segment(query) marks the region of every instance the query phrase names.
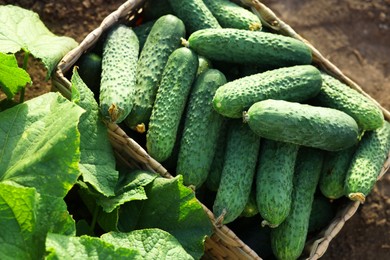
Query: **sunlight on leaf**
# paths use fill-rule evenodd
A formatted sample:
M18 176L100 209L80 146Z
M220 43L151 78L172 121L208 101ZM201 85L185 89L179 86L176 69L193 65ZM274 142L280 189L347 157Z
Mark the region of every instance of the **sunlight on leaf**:
M8 99L12 99L27 83L31 83L31 79L29 75L26 71L21 68L19 68L17 62L16 57L12 54L8 55L0 52L0 87L7 96Z
M60 61L65 54L78 45L78 43L72 38L64 36L57 36L50 31L40 19L38 14L34 12L17 6L9 5L0 6L0 52L9 53L15 53L21 50L31 53L36 58L40 59L48 70L47 77L48 78L58 62Z

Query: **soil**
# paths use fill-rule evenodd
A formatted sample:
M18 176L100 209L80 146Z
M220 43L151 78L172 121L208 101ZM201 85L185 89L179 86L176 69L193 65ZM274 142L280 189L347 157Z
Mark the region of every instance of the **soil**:
M277 15L311 43L326 57L357 83L386 109L390 111L390 0L347 0L343 1L329 0L294 0L284 1L268 0L262 2L275 11ZM390 220L390 190L390 177L388 172L377 184L365 203L358 210L332 242L322 259L389 259L390 253ZM120 6L125 1L113 0L42 0L38 1L20 0L0 0L0 4L14 4L37 12L47 27L55 34L72 37L80 43L90 31L97 27L106 16ZM38 61L32 60L28 70L34 82L26 91L26 99L32 98L50 90L50 82L44 82L46 72Z

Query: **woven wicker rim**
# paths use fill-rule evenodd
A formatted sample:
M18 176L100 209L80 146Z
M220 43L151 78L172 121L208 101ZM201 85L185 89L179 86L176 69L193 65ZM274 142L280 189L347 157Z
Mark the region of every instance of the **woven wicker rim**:
M76 62L82 54L86 52L95 45L101 35L110 27L125 17L129 19L142 11L142 7L146 0L128 0L120 6L103 20L99 27L89 33L83 41L74 49L65 55L57 66L57 70L52 77L53 86L62 93L65 97L70 98L70 93L71 83L64 75ZM374 102L382 110L386 120L390 120L390 113L368 94L356 83L345 75L332 63L321 54L312 44L297 33L288 25L275 15L273 11L257 0L241 0L239 1L248 6L261 20L263 24L284 35L295 38L304 42L311 48L313 55L313 63L328 73L364 95ZM219 259L261 259L255 252L244 243L226 226L218 223L212 212L206 206L202 205L205 211L213 223L214 231L213 235L206 239L205 248L205 252ZM117 156L130 165L156 172L166 178L172 178L172 176L161 164L154 159L136 142L131 138L116 124L106 122L111 143ZM306 249L309 253L308 259L318 259L325 253L331 241L340 231L344 225L355 213L361 203L351 201L346 207L339 211L329 226L320 233L315 240L308 241ZM378 177L378 181L386 173L390 166L390 153Z

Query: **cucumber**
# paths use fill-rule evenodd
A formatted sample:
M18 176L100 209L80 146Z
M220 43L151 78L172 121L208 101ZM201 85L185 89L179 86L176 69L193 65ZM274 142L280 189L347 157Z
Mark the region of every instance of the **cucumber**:
M382 127L375 130L365 132L351 161L351 163L347 173L345 184L345 191L347 196L352 200L356 201L365 202L365 197L370 193L374 186L385 162L389 155L390 147L390 122L385 121Z
M375 103L365 96L337 79L323 72L322 74L323 84L319 93L315 99L319 105L334 108L342 111L354 118L360 128L364 130L373 130L382 126L384 121L384 116L380 108Z
M293 38L286 36L258 31L253 31L229 28L215 29L204 29L194 32L190 35L186 44L200 55L204 56L212 60L217 60L227 62L245 64L251 63L274 68L286 67L296 65L310 64L312 61L312 54L310 48L303 42Z
M293 185L294 168L299 146L294 144L263 139L261 147L256 178L256 200L260 215L264 219L262 223L263 226L267 225L272 228L276 227L283 222L290 212L291 202L291 196Z
M354 153L356 150L356 145L351 147L340 151L334 152L329 152L325 154L325 161L323 167L319 184L319 188L324 196L330 199L337 199L345 195L344 186L346 175L351 161Z
M308 233L313 233L321 231L324 228L331 223L332 219L335 217L336 211L335 207L331 200L327 198L320 194L316 194L313 201L309 219Z
M202 73L207 70L212 68L212 65L210 60L204 57L200 56L198 58L199 64L197 72L197 77Z
M98 98L100 85L102 65L102 60L101 56L97 54L92 52L89 52L84 54L83 53L75 65L79 67L78 71L81 78L84 82L91 90L94 94L95 98Z
M354 119L342 111L330 108L320 107L281 100L270 100L260 101L251 106L248 111L244 114L244 119L252 130L260 136L266 138L277 141L282 141L329 151L336 151L345 149L350 147L358 142L359 132L358 127Z
M311 65L298 65L296 66L276 69L237 79L221 86L217 91L213 99L213 105L217 112L227 117L236 118L242 117L243 111L247 109L256 102L267 99L280 99L298 102L306 100L315 96L321 90L322 81L320 71Z
M146 146L148 154L159 162L165 161L171 154L176 140L177 132L186 104L196 73L198 66L198 56L191 50L185 47L182 47L177 49L170 55L163 72L162 79L157 92L156 97L151 114L149 126L146 136Z
M210 11L207 7L202 0L188 0L184 2L180 0L168 0L172 8L175 15L182 19L189 33L191 33L201 29L212 28L221 28L217 20Z
M323 158L323 151L316 149L305 147L300 147L296 161L293 190L292 195L292 201L290 213L283 223L271 230L271 244L273 252L277 259L297 259L301 254L304 248L308 232L309 223L311 210L315 192L320 177Z
M139 57L136 75L136 80L134 105L132 110L126 119L125 122L128 127L139 132L144 132L148 124L158 87L160 83L163 71L170 54L175 50L180 47L181 38L185 36L185 28L183 22L175 16L171 15L165 15L158 19L153 26L147 38Z
M185 121L179 150L176 173L183 175L183 181L185 185L192 185L198 188L204 183L207 178L212 163L216 148L217 140L220 133L224 118L212 108L211 102L217 88L226 82L226 78L220 71L213 69L209 69L202 73L195 81L189 97L187 110L185 116Z
M228 126L228 122L230 122L225 118L223 119L225 119L222 124L221 131L218 138L216 148L211 167L206 180L206 185L209 190L217 192L219 186L223 167L224 163L224 156L225 156L227 132L226 130Z
M256 169L256 165L260 144L260 138L251 131L248 126L242 123L241 120L235 120L230 122L227 137L226 149L224 163L220 183L213 206L213 212L216 217L221 217L224 224L234 221L243 211L249 198Z
M133 30L137 36L139 41L139 47L141 53L143 47L150 32L153 27L153 26L156 21L157 20L152 20L147 22L146 22L139 25L135 27L133 27Z
M133 102L135 91L135 82L138 56L139 52L139 44L137 36L131 28L124 25L119 25L112 28L108 34L103 47L101 81L99 99L100 110L103 117L112 122L119 123L123 121L130 112L133 106Z
M146 21L156 20L162 16L169 14L173 14L173 11L168 0L147 0L149 1L145 1L144 10L142 13L143 16Z
M252 189L249 196L248 200L245 206L243 211L241 212L240 217L244 217L249 218L254 216L258 214L259 212L258 207L256 201L256 193L255 189Z
M224 28L232 28L250 30L261 30L262 26L261 22L257 15L246 9L240 6L235 3L228 0L203 0L203 1L211 12L216 18L220 25Z

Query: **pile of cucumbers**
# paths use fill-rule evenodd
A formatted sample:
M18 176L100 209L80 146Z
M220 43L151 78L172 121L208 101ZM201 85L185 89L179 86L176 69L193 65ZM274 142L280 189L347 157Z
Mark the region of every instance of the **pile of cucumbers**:
M207 189L215 193L211 208L220 223L227 224L243 217L251 202L252 207L251 216L258 214L261 218L260 225L271 229L270 236L273 254L279 259L297 259L302 253L307 237L313 202L318 192L329 201L345 197L363 202L373 187L390 150L390 124L385 120L381 109L368 98L314 65L311 49L301 41L274 32L262 24L260 18L243 6L229 0L147 1L139 25L116 24L101 41L101 52L84 54L79 61L79 73L90 88L95 89L102 116L105 120L119 124L128 130L130 135L142 135L145 139L144 146L149 154L175 174L181 174L186 185L194 187L195 191Z

